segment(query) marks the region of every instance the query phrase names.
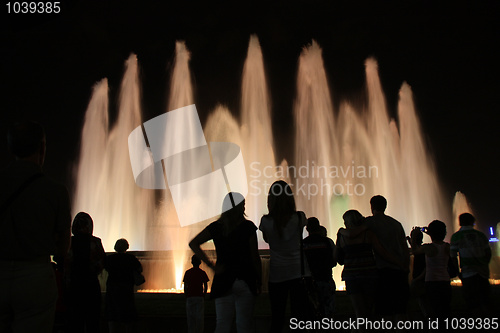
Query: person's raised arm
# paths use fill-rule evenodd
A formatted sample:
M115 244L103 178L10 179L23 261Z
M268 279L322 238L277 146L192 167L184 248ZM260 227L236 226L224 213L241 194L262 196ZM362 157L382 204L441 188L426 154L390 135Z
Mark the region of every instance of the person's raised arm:
M435 256L437 254L437 250L435 246L431 244L421 244L422 234L419 228L415 228L411 231L410 236L411 249L413 254L424 254L431 257Z
M211 262L206 254L201 248L201 244L202 244L212 239L212 237L208 229L206 228L203 230L190 241L189 246L198 258L207 264L207 266L213 269L215 265Z

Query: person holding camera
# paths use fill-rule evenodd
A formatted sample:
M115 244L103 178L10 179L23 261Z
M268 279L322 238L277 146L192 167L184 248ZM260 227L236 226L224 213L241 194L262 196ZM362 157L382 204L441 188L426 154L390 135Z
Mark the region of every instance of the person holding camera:
M450 311L451 295L450 277L448 271L448 267L450 256L450 244L444 241L446 233L446 225L442 221L434 220L425 228L414 228L411 233L411 242L413 254L417 255L422 253L425 254L425 294L427 299L426 303L428 307L427 312L428 317L435 318L446 318ZM431 243L419 244L418 240L422 232L422 230L430 236L432 241Z

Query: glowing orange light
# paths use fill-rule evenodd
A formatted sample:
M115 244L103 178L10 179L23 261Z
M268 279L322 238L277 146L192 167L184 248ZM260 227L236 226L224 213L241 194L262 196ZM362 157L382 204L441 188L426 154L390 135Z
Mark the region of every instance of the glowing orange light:
M184 291L183 289L171 288L169 289L140 289L136 291L139 293L184 293Z

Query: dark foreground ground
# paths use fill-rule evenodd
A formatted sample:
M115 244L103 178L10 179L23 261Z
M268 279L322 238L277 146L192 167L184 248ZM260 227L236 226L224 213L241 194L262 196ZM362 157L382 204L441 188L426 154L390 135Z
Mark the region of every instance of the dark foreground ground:
M174 333L187 332L187 326L185 310L185 299L183 294L172 294L136 293L136 304L139 314L138 333L160 332L165 333L170 332ZM268 332L270 324L271 312L267 293L257 297L255 308L255 333ZM340 290L336 295L336 313L333 320L339 322L347 322L355 317L348 295ZM463 318L468 316L459 287L453 287L453 293L451 307L451 318ZM215 308L213 300L205 300L205 332L215 332ZM500 318L500 284L491 288L492 307L488 318ZM411 298L409 306L409 314L407 319L416 322L420 322L427 327L429 321L423 318L418 309L415 299ZM465 332L486 331L477 329L478 322L469 327L466 322L454 321L449 320L449 325L455 324L455 329L450 331ZM438 329L430 329L422 330L410 329L404 331L439 332L444 331L442 326ZM350 332L350 329L341 329L337 330L332 328L322 331L341 332ZM101 326L104 333L108 332L106 322L103 321ZM499 330L490 329L489 332L498 332ZM237 331L233 327L233 332ZM384 331L380 329L375 331ZM292 332L295 330L286 330Z

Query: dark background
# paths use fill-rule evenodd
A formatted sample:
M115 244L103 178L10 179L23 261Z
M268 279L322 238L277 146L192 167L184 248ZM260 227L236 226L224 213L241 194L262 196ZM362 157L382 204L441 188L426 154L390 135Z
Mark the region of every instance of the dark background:
M452 2L416 1L251 1L246 2L190 1L89 0L85 1L61 1L61 14L8 14L6 6L2 7L1 34L1 116L0 131L3 137L8 124L15 119L27 117L40 121L47 129L48 155L44 169L47 174L64 182L71 190L73 165L78 157L80 132L93 84L105 77L109 79L111 120L116 114L116 104L125 61L131 52L137 54L141 70L144 120L166 112L168 84L176 40L184 40L191 53L191 66L197 107L203 124L210 110L218 103L226 104L233 112L239 110L241 75L250 34L257 34L261 43L272 102L273 124L279 159L291 159L290 138L293 133L292 107L294 99L298 57L303 47L315 40L321 45L334 104L346 99L359 106L365 105L364 60L371 55L377 59L382 84L391 116L396 118L398 91L404 80L411 85L430 153L434 156L447 199L451 202L456 190L464 192L479 219L482 231L500 221L499 166L499 58L500 14L498 1L456 1ZM7 153L5 140L0 140L0 167L5 166L11 158Z

